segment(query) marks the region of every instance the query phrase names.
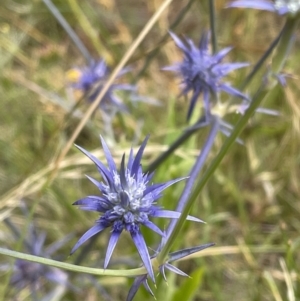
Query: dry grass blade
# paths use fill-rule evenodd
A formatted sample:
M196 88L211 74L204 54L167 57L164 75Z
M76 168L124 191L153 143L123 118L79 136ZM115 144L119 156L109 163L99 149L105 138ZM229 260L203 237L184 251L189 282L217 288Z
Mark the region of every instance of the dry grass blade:
M66 145L58 157L55 162L55 169L50 177L49 181L50 183L54 177L55 179L56 172L59 167L60 162L62 161L70 149L72 145L91 116L98 106L103 97L121 70L126 64L133 54L137 48L141 43L149 32L165 9L170 5L173 0L165 0L159 8L147 23L136 39L134 41L130 47L112 73L106 84L103 88L94 102L92 103L79 124L74 131L71 137L68 141Z
M280 258L279 263L280 261L280 265L283 271L286 284L287 288L287 299L290 301L296 301L295 293L294 291L292 279L290 274L288 270L285 262L283 258Z
M77 0L68 0L69 5L79 23L91 40L94 46L99 53L101 53L106 62L111 63L113 62L113 58L110 52L105 48L104 44L99 41L98 33L93 27L90 23L87 17L81 9Z
M275 282L270 272L265 271L264 273L264 277L266 280L269 286L274 297L274 300L277 301L283 301L279 292L278 287L277 287Z
M55 168L54 162L45 167L27 178L21 183L17 186L10 190L2 196L1 200L0 209L7 207L11 210L19 205L19 199L27 197L38 192L47 182L47 178ZM59 171L62 178L65 174L62 173L64 169L68 169L71 167L85 165L91 165L94 163L86 157L79 153L68 157L61 161L61 163L57 171ZM160 145L151 145L144 152L145 156L155 156L156 154L166 150L168 146ZM175 153L178 157L185 158L185 159L190 158L197 155L198 150L193 150L185 151L177 150ZM114 151L114 158L116 163L120 164L123 153L128 153L131 149L125 149ZM102 161L104 158L104 154L102 150L98 150L90 152ZM132 149L136 154L138 147ZM4 215L3 211L3 217L6 217L6 212ZM0 218L1 221L1 215Z

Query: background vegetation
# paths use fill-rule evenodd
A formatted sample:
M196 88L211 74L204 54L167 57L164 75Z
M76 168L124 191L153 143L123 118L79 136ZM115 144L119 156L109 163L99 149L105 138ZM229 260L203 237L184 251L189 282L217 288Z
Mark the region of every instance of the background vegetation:
M279 117L256 114L242 135L245 145L236 144L207 185L192 210L192 214L206 221L206 225L188 223L178 238L177 247L187 247L215 241L216 246L202 252L202 256L179 263L179 267L194 278L190 279L168 275L168 286L160 279L154 291L158 300L180 300L227 301L232 300L295 301L300 298L300 218L300 171L299 167L300 131L299 78L300 42L298 34L295 46L284 70L291 75L286 88L282 89L273 102L263 105L281 112ZM95 168L87 158L73 146L61 163L53 181L48 182L54 169L53 162L64 147L89 104L84 101L79 103L75 114L69 114L80 97L68 84L68 71L75 66L83 66L85 61L66 33L41 1L22 0L2 0L0 7L0 147L0 238L2 247L23 251L21 242L2 221L9 217L25 237L32 219L39 230L47 233L46 246L71 233L75 235L59 250L60 260L73 263L77 256L68 257L71 248L97 217L93 212L81 212L71 204L81 197L97 192L84 175L88 174L97 177ZM99 134L103 135L114 151L113 155L119 162L123 152L127 152L132 145L136 147L148 132L151 136L145 155L144 167L157 157L186 127L187 99L177 97L179 93L178 80L169 72L165 72L160 69L181 59L181 54L169 37L164 38L174 22L173 31L198 41L203 30L209 28L208 1L191 0L185 1L174 0L130 59L133 70L125 79L138 85L139 94L158 99L160 106L125 100L131 113L118 115L113 120L114 137L105 128L101 114L98 110L86 125L75 142L103 159L103 154L99 141ZM145 24L158 8L162 1L114 0L55 0L55 4L95 58L104 58L113 69ZM228 57L233 61L255 63L281 29L283 18L270 13L244 9L224 10L225 0L217 0L217 35L219 47L233 45L234 49ZM79 289L55 295L56 300L124 300L133 280L124 278L91 278L70 274L70 282ZM156 171L155 181L159 182L187 175L208 133L205 129L199 131ZM139 265L138 257L129 237L123 235L116 248L111 267L122 268ZM108 232L100 236L92 250L80 264L87 266L102 267ZM0 275L0 295L3 300L30 300L30 290L25 290L16 296L16 289L5 287L11 274L3 270ZM183 187L182 183L166 191L162 200L164 207L174 208ZM229 80L237 87L250 69L245 68L233 73ZM220 133L209 159L214 157L225 139ZM135 300L151 300L151 296L141 288ZM149 245L156 246L159 237L145 232ZM20 209L20 203L25 203L33 215L25 216ZM229 114L228 121L236 123L239 114ZM40 290L48 293L54 286L46 283ZM263 80L261 72L248 92ZM14 260L1 256L1 263Z

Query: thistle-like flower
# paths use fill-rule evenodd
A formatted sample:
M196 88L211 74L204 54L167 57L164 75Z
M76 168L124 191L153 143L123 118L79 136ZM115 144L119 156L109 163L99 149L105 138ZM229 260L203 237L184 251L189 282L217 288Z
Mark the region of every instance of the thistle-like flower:
M79 240L73 248L71 254L77 250L83 243L93 236L107 228L112 228L110 237L104 262L104 268L107 267L117 242L123 230L129 232L138 251L144 265L151 279L155 281L149 253L144 239L140 229L140 224L145 226L162 236L165 234L152 222L149 219L153 217L164 218L180 218L180 212L165 210L157 205L157 201L162 195L163 190L175 183L185 178L174 179L166 183L150 184L153 174L144 174L141 165L141 160L148 138L144 140L135 157L131 148L127 165L125 165L125 154L123 155L121 163L120 170L118 171L110 151L102 136L101 141L108 165L107 167L91 154L82 148L77 146L80 150L94 162L103 179L104 182L99 182L92 178L88 177L94 185L95 184L102 194L101 196L89 196L75 202L73 205L78 205L81 209L86 210L99 212L100 216L93 227L86 232ZM188 219L193 221L202 222L202 221L189 215Z
M45 283L45 281L49 281L65 287L72 287L68 281L68 275L64 272L56 268L25 260L17 259L13 268L13 273L10 280L10 285L18 289L18 291L28 286L30 289L33 296L37 294ZM44 246L46 235L44 232L38 233L32 224L29 229L29 235L24 241L25 247L30 254L47 258L51 256L56 251L65 244L66 240L70 239L70 236L47 247ZM14 233L19 236L19 231L7 218L5 222Z
M210 36L209 32L204 32L202 36L198 48L190 39L186 39L184 42L178 38L175 34L170 32L171 35L176 45L183 51L184 55L183 61L172 66L166 67L163 69L166 70L175 71L182 79L183 88L182 89L182 94L184 95L191 91L193 94L191 98L187 118L190 118L197 100L202 93L203 95L205 115L207 119L210 115L210 111L212 106L212 101L221 90L233 96L242 98L243 99L248 99L248 97L227 83L222 81L223 77L233 70L243 67L248 66L248 63L222 63L223 58L227 55L232 48L230 47L224 49L215 54L210 54L209 47Z
M75 68L70 70L67 75L69 79L73 84L74 88L82 91L87 96L90 101L94 101L99 94L109 76L109 69L104 60L101 60L97 62L92 62L90 66L88 66L81 68ZM117 91L133 91L137 89L133 85L125 84L113 84L106 93L102 100L100 104L100 108L106 111L112 107L116 107L120 110L126 110L126 108L122 101L115 93ZM118 77L120 77L131 70L129 68L125 68L119 73Z
M275 12L280 15L290 14L293 15L299 13L300 9L300 1L298 0L276 0L272 1L266 0L238 0L230 3L227 7L229 8L233 7L242 8L250 8Z

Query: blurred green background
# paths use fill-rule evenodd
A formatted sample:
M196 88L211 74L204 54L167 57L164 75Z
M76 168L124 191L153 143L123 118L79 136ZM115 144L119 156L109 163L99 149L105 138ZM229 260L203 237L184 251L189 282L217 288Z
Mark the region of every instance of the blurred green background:
M179 263L179 267L194 278L187 279L168 273L168 286L158 277L157 289L153 288L157 300L171 301L182 300L225 301L234 300L293 301L300 300L300 183L299 155L300 143L300 106L299 101L300 41L299 34L284 71L292 75L286 88L282 88L275 99L263 106L280 111L280 117L256 114L242 135L245 145L236 144L224 160L199 197L192 210L192 214L206 221L205 225L187 223L183 232L179 234L176 249L215 241L216 246L202 252L202 256ZM98 219L96 213L80 211L71 204L78 199L98 192L84 175L88 174L97 178L96 170L86 157L73 147L61 163L52 183L47 183L54 169L53 162L64 147L90 103L80 102L74 115L69 114L81 97L70 88L67 74L71 68L84 65L85 61L66 33L41 1L27 0L2 0L0 6L0 169L0 236L1 246L22 251L17 240L2 221L8 217L26 236L26 228L30 222L18 208L23 201L33 213L34 222L38 229L47 232L47 245L73 232L74 236L60 251L61 260L73 263L76 256L67 257L76 240ZM130 109L130 113L116 116L112 123L114 137L108 133L99 110L95 113L76 139L76 144L96 153L103 160L103 153L99 141L99 134L103 134L112 149L115 159L119 163L123 152L128 153L132 144L135 148L147 133L151 135L143 162L145 167L160 154L186 127L187 99L179 98L179 80L173 74L160 69L181 59L181 54L169 37L163 39L172 24L174 33L190 37L197 43L203 30L209 28L208 2L203 0L182 1L174 0L130 59L132 70L126 77L127 82L137 82L139 94L159 100L160 106L124 101ZM61 0L53 2L66 19L95 58L104 58L111 68L115 67L148 20L162 4L161 0L144 1L132 0ZM220 48L230 45L235 47L228 57L232 61L255 63L281 29L285 19L270 13L244 9L224 10L225 1L220 0L216 2L218 44ZM70 274L70 282L80 288L79 292L68 291L52 300L125 300L132 280L124 278L94 278L108 294L100 294L91 280L79 281L77 275ZM154 181L160 182L187 175L206 137L207 129L202 129L156 170ZM129 236L124 234L118 243L112 262L111 268L126 268L126 260L138 265L138 257ZM81 264L93 267L102 267L108 232L100 236L95 246ZM3 300L31 300L28 289L17 295L13 288L4 288L10 273L0 271L0 295ZM185 183L180 183L166 191L161 201L166 208L174 208ZM251 68L242 68L228 77L233 86L238 86ZM219 134L208 160L207 166L221 147L226 137ZM268 61L247 92L251 94L262 80ZM145 231L148 244L155 247L160 238ZM134 300L152 300L142 287ZM52 291L53 285L45 283L39 293ZM239 114L230 114L226 119L234 124ZM1 256L0 262L14 261ZM159 221L160 228L165 228L167 223ZM145 62L149 63L144 71Z

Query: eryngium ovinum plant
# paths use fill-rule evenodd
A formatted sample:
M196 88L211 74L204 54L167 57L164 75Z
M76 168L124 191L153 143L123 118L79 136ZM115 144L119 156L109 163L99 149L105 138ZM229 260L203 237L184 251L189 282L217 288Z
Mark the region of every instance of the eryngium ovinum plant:
M173 250L174 243L179 244L178 238L182 235L182 228L186 221L203 222L197 217L191 217L189 213L197 197L232 145L236 142L242 142L238 137L248 121L257 110L266 113L273 112L259 108L261 102L272 97L274 89L285 82L282 70L290 52L298 22L300 2L295 0L264 0L250 1L249 0L228 1L226 7L231 9L252 8L274 12L285 19L285 24L274 40L243 81L240 87L234 87L226 76L232 71L250 65L244 62L229 62L227 56L232 48L228 47L218 50L215 21L214 1L209 1L211 31L199 28L200 41L198 45L189 38L181 37L171 32L171 37L182 54L182 61L163 69L175 72L181 82L180 89L182 94L191 97L187 114L188 121L194 112L198 101L202 102L201 118L170 145L168 150L146 169L142 168L142 157L148 138L144 140L136 154L131 150L126 161L125 155L122 156L120 166L117 165L104 139L100 138L106 159L106 164L97 159L93 154L78 146L81 151L94 163L100 175L99 179L87 178L99 189L99 194L84 197L73 203L81 209L99 213L99 217L81 237L70 252L75 252L81 245L89 243L90 239L100 233L104 236L104 230L109 229L107 248L104 258L104 269L81 267L15 252L1 249L1 253L23 259L76 271L105 276L119 276L134 277L134 281L128 293L127 300L132 300L142 283L150 294L154 295L147 279L156 284L157 272L167 281L166 269L182 276L188 276L185 272L176 267L173 263L183 258L213 245L212 243L196 246L187 246L180 250ZM155 183L153 171L157 166L163 164L166 158L195 132L204 126L209 127L209 133L189 174L177 179L166 179L166 183ZM140 257L142 266L135 269L110 270L108 265L119 238L124 231L129 233ZM185 187L173 210L166 210L159 203L165 189L172 189L173 185L180 181L185 181ZM225 121L226 116L218 110L218 106L224 107L224 99L226 99L230 113L231 104L241 115L239 121L233 126ZM219 130L228 136L219 152L212 162L206 162ZM261 68L265 68L265 74L257 91L250 94L243 91ZM141 230L142 227L147 227L160 237L160 242L157 246L149 245ZM97 72L92 74L81 72L83 86L78 87L84 89L97 77ZM156 218L171 219L167 229L162 229L155 224ZM92 65L93 72L98 70L102 74L106 74L106 65L101 61ZM106 102L114 100L108 97L116 86L112 86L104 97ZM197 177L205 163L207 167L201 178ZM264 62L272 55L271 65L266 68ZM99 84L97 94L104 86ZM83 256L88 256L88 250L83 252Z

